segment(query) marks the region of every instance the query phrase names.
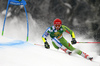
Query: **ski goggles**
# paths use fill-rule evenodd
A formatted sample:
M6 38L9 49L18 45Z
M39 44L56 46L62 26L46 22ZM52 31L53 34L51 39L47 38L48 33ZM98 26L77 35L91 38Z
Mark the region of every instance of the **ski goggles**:
M56 24L55 27L61 27L61 24Z

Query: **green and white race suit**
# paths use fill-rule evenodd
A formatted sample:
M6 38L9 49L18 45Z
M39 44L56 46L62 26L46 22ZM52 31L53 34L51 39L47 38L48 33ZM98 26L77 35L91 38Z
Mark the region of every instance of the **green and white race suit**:
M62 25L59 30L56 30L54 26L48 27L47 29L42 36L42 38L43 42L47 42L46 38L49 34L50 35L52 42L53 46L57 49L59 49L61 46L62 48L62 44L64 46L68 49L72 51L73 51L77 48L74 48L63 36L63 32L66 32L71 35L72 38L75 38L75 36L74 32L64 25ZM82 52L83 51L77 50L76 53L80 55Z

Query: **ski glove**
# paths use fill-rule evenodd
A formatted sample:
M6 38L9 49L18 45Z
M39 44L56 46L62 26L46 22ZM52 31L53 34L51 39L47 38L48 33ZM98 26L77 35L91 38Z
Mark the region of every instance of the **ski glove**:
M48 48L49 50L50 46L47 41L46 43L45 41L44 45L47 50Z
M74 44L76 44L78 42L74 39L76 38L72 38L72 39L71 43Z

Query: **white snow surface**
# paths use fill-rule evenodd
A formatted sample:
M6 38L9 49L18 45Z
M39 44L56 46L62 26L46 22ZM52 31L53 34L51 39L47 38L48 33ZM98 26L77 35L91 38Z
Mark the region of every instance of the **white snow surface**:
M6 40L6 38L3 39L4 40L6 41L7 40L7 41L7 42L3 43L2 40L2 38L4 38L0 36L0 62L0 66L99 66L99 63L89 61L89 60L83 58L83 57L76 55L75 54L71 55L66 54L60 50L56 50L52 48L50 49L45 49L45 48L41 46L37 46L31 43L25 41L17 40L10 41L8 42L8 37ZM100 62L100 58L98 55L97 58L95 60L98 62ZM1 44L2 44L4 45L1 46ZM19 44L16 44L17 43Z
M30 27L30 31L29 42L27 42L25 41L26 33L24 33L24 32L26 28L23 26L21 26L25 24L21 23L20 23L19 27L17 23L18 22L22 22L18 20L21 18L14 17L12 20L7 19L8 23L6 23L5 32L4 36L1 36L0 37L0 66L100 66L100 56L98 56L96 52L96 48L94 48L94 45L96 44L80 44L72 45L75 47L89 54L89 55L94 57L94 61L96 62L92 62L80 56L75 54L69 55L60 50L56 50L52 45L50 40L49 39L51 38L48 38L48 42L50 43L50 49L46 49L42 46L38 46L33 44L35 43L43 45L43 43L41 39L41 37L42 35L45 30L44 30L38 34L37 35L34 31L33 33L32 30L35 31L41 27L41 25L39 28L39 24L36 23L34 19L33 21L31 18L31 16L29 16L29 21L31 22L32 20L31 26L33 23L33 27L36 29L34 30L31 28ZM84 36L78 37L76 35L77 41L95 41L92 39L84 39ZM0 31L2 31L3 19L5 17L1 16L0 17ZM70 42L71 38L67 38L70 35L67 35L67 37L65 36L68 41ZM35 37L30 37L33 36ZM39 31L41 31L40 29ZM39 36L40 34L41 36ZM10 21L12 22L9 22ZM1 35L1 32L0 34ZM19 38L21 39L18 39Z

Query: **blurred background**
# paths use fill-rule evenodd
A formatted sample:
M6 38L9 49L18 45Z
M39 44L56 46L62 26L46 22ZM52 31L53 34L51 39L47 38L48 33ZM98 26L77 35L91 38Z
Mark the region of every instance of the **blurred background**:
M77 38L76 39L79 37L83 37L84 39L92 39L90 38L94 39L94 41L100 42L100 10L100 0L25 0L27 3L26 7L28 14L30 28L29 41L33 41L38 42L43 40L37 40L37 38L41 38L42 34L44 33L47 28L53 25L53 20L56 18L60 18L62 21L64 25L65 25L75 32ZM9 36L18 37L21 38L19 39L26 38L26 32L25 34L26 26L26 19L25 12L23 6L16 6L10 5L9 8L6 22L5 29L5 36ZM2 30L3 21L5 16L6 9L8 0L0 0L0 29ZM95 44L94 48L92 49L98 48L97 51L97 52L100 56L100 44ZM85 38L83 36L85 35Z

